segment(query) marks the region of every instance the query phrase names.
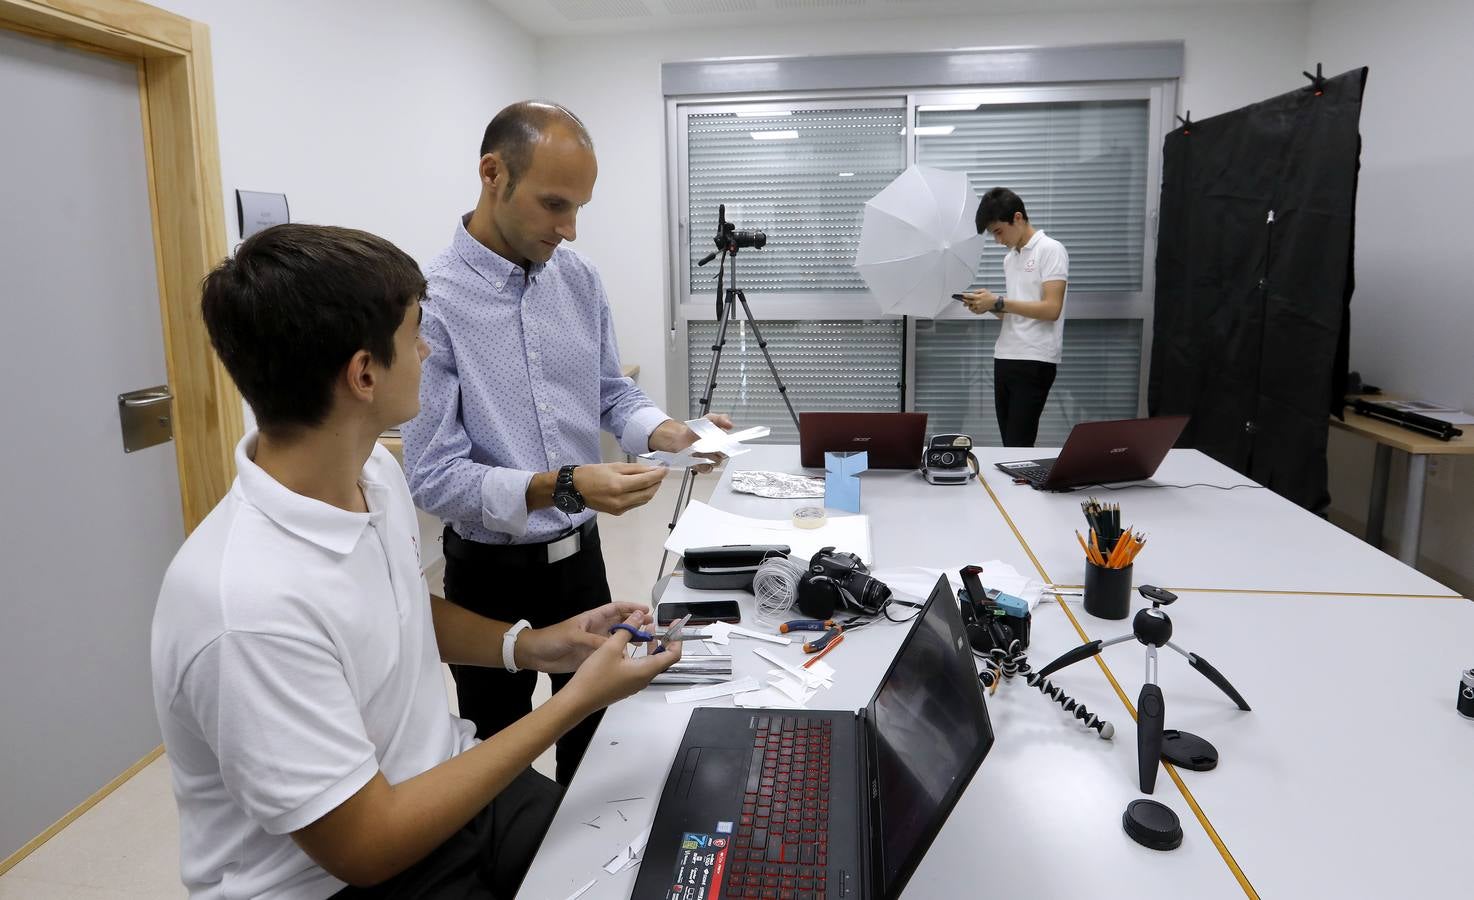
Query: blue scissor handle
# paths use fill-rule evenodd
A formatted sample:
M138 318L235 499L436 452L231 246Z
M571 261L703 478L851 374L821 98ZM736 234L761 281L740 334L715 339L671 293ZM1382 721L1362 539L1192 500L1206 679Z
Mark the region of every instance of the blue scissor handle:
M626 623L621 623L612 627L610 630L611 635L618 631L622 630L629 633L631 643L645 643L655 639L655 636L649 632L638 629Z

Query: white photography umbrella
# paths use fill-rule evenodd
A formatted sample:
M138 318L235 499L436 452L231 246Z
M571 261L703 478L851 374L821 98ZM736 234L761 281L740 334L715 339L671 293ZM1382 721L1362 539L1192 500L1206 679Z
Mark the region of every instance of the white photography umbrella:
M884 313L932 318L952 303L951 293L964 291L972 280L987 237L977 232L974 220L979 201L969 185L966 173L912 165L865 205L861 239L854 264Z

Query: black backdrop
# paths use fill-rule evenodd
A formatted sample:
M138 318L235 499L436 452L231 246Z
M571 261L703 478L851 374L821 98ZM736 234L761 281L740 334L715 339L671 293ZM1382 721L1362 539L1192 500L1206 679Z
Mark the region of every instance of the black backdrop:
M1354 213L1360 146L1358 123L1367 69L1362 67L1316 84L1175 130L1165 139L1156 272L1155 316L1148 400L1151 415L1186 413L1192 417L1179 446L1195 447L1306 508L1322 513L1329 503L1326 468L1328 415L1342 413L1349 334L1348 306L1353 288Z

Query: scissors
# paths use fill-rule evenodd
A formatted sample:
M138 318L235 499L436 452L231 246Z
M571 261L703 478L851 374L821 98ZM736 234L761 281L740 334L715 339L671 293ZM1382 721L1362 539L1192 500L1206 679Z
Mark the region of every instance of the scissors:
M651 641L658 641L661 646L653 652L657 653L664 652L666 643L682 640L682 630L691 617L689 613L671 624L663 634L659 634L639 629L626 623L617 624L610 629L610 635L620 631L626 631L630 636L630 643L647 643ZM707 636L693 632L688 638L695 640L703 640Z

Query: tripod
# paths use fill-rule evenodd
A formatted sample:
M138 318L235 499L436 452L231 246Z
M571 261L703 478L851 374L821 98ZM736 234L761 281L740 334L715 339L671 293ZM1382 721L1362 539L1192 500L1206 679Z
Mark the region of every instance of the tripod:
M709 413L729 324L735 315L736 304L740 303L747 324L751 329L793 423L798 428L798 417L787 395L787 388L779 374L751 312L744 292L737 287L736 256L741 247L760 249L766 245L766 235L760 231L748 232L740 231L725 219L725 205L720 204L717 234L713 241L718 249L699 261L697 266L703 266L720 254L717 282L717 302L718 332L699 407L698 417ZM695 469L687 466L667 531L673 531L678 519L689 503L694 484ZM663 591L662 580L670 551L664 548L657 576L656 593ZM729 264L731 280L730 287L727 281Z
M1191 666L1221 690L1243 711L1250 711L1250 706L1224 676L1200 656L1186 651L1172 642L1172 622L1162 607L1173 603L1178 598L1173 592L1143 584L1137 589L1141 595L1152 602L1152 609L1141 609L1134 618L1132 633L1106 640L1095 640L1066 652L1038 672L1041 679L1072 664L1097 655L1106 647L1135 638L1146 647L1146 667L1145 680L1137 701L1138 720L1137 745L1140 787L1145 794L1153 793L1163 748L1164 698L1157 683L1157 649L1165 645L1185 657Z

